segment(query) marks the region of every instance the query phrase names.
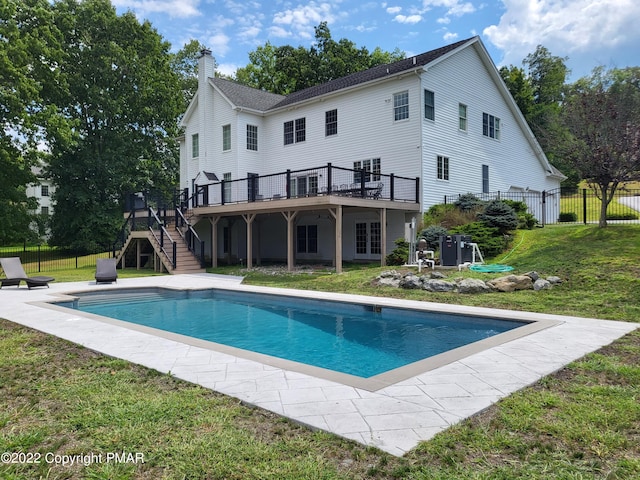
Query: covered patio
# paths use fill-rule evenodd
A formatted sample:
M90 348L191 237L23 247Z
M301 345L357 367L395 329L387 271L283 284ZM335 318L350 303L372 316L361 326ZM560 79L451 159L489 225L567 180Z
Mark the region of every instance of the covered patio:
M218 256L219 232L218 225L221 219L232 217L241 217L246 227L246 268L254 268L254 259L260 263L260 250L255 244L254 226L258 219L280 214L286 225L286 258L288 270L292 271L296 263L296 247L295 231L296 219L305 214L327 215L333 227L332 237L335 243L332 262L338 274L342 271L343 259L344 214L367 215L375 214L380 224L380 264L384 265L389 240L388 229L388 216L390 212L402 214L403 222L406 215L417 215L419 211L419 204L414 202L383 200L370 197L348 196L333 193L291 198L280 198L250 202L243 202L221 205L199 206L191 209L192 217L191 224L200 223L205 219L209 221L211 235L210 252L213 267L218 267ZM272 222L268 225L281 228Z

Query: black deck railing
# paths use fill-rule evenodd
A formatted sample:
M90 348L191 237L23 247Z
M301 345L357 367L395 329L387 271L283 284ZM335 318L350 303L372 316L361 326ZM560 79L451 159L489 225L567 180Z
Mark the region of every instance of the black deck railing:
M175 212L176 226L176 230L182 238L190 252L197 258L200 263L201 267L205 268L205 243L200 238L190 223L185 217L179 207L176 207Z
M419 178L410 178L388 174L336 167L330 163L325 166L311 169L293 170L268 175L254 176L236 180L215 182L194 187L194 191L189 199L182 198L181 202L183 206L198 207L306 197L320 195L338 195L377 200L420 203Z

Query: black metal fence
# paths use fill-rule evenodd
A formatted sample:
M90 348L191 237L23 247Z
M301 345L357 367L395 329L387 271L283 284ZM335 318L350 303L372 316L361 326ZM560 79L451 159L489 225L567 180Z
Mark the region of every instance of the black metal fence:
M24 269L27 274L33 274L43 272L54 272L57 270L67 270L88 267L95 267L97 258L107 258L111 256L111 252L97 249L90 253L85 253L75 252L65 249L59 249L42 245L24 246L18 246L0 247L0 257L19 257Z
M473 193L472 195L482 201L501 200L519 201L526 204L529 212L536 218L540 225L562 223L598 223L601 210L601 201L596 192L590 189L559 189L541 192L535 191L518 191L479 193ZM608 206L606 216L608 222L640 223L640 190L621 188L616 191L614 198ZM458 194L444 196L444 203L454 203L463 195Z

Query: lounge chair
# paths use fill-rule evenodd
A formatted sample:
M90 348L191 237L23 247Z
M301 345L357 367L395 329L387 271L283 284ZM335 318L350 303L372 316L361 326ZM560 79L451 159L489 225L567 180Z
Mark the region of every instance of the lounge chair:
M95 275L96 283L110 283L117 282L116 259L114 258L105 258L101 259L97 259L96 264L96 271Z
M25 281L29 289L35 287L44 286L49 287L48 283L54 281L54 278L46 276L38 276L28 277L24 270L19 257L8 257L6 258L0 258L0 262L6 278L0 279L0 288L7 286L15 286L19 287L21 282Z

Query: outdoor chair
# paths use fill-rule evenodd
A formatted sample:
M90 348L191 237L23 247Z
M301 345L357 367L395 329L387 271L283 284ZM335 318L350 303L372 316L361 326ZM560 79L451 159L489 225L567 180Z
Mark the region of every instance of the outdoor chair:
M117 282L116 259L114 258L104 258L96 260L96 271L95 275L96 283L110 283Z
M54 281L54 278L46 276L37 276L29 277L25 272L19 257L8 257L6 258L0 258L0 262L6 278L0 279L0 288L7 286L16 286L19 288L21 282L25 281L29 289L35 287L44 286L49 287L48 283Z

